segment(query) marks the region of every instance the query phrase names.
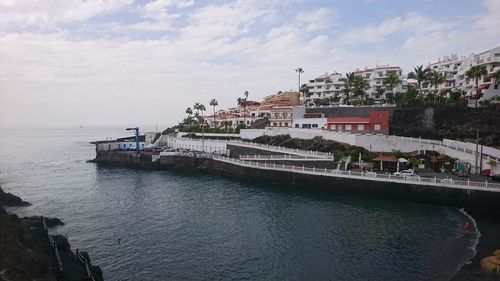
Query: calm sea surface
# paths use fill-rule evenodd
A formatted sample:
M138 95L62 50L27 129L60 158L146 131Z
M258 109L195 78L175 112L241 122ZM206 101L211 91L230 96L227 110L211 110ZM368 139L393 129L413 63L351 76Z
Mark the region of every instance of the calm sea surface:
M467 216L452 208L366 198L343 197L330 193L237 181L213 175L176 173L168 171L152 171L105 167L85 162L95 156L94 148L88 141L127 135L124 131L116 129L93 129L84 128L68 130L5 130L0 132L0 184L5 189L34 204L29 207L10 209L22 216L40 214L61 218L67 224L52 232L68 235L72 247L87 250L95 264L101 266L106 280L448 280L473 254L473 248L479 236L477 231L464 236L461 228Z

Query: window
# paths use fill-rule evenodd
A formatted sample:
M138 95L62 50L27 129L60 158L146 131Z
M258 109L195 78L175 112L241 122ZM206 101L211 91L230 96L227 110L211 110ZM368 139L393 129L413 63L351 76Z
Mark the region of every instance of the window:
M364 130L364 124L358 124L357 126L357 130L362 131Z
M299 124L295 124L295 128L299 128Z
M284 125L286 127L288 127L288 122L285 122Z
M336 130L337 129L337 125L335 124L333 124L331 128L333 129L331 130Z
M314 128L318 128L318 124L312 124L313 129Z
M374 126L374 130L379 131L381 128L380 124L375 124Z
M345 130L350 131L352 127L352 125L350 124L346 124L345 126Z
M276 122L275 122L273 122L273 126L275 126L276 128L277 124Z

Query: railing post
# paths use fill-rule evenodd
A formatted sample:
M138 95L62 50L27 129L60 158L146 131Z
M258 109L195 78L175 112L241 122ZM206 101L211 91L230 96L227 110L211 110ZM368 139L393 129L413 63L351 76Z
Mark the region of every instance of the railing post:
M485 184L486 189L488 186L488 181L486 179Z
M467 186L470 186L470 179L467 179Z
M350 171L349 169L348 174L351 175L351 170Z

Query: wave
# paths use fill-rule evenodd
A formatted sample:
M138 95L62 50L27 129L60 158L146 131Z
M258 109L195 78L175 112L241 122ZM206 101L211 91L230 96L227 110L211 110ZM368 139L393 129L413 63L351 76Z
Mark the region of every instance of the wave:
M457 273L466 265L471 263L473 258L476 256L477 252L477 246L478 246L481 235L481 233L474 218L467 213L463 208L458 209L458 211L464 216L471 226L472 231L470 233L469 246L468 244L467 249L471 251L473 253L469 256L464 257L464 259L462 263L457 266L456 273Z

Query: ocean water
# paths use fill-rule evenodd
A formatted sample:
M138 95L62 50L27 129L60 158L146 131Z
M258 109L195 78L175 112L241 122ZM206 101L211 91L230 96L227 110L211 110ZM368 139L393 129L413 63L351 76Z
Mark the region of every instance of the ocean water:
M468 216L459 210L449 207L357 197L343 197L327 191L312 191L290 187L239 181L214 175L104 167L85 162L95 156L94 146L88 143L94 140L127 135L123 130L82 128L54 130L4 130L0 132L0 185L7 191L20 196L34 205L9 210L23 216L41 214L62 219L67 224L52 231L68 236L72 247L88 251L94 264L101 266L106 280L382 280L448 280L473 256L479 233L477 229L465 235L462 227Z

